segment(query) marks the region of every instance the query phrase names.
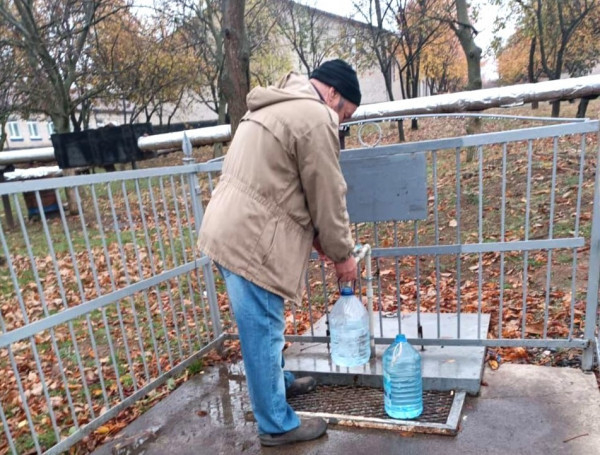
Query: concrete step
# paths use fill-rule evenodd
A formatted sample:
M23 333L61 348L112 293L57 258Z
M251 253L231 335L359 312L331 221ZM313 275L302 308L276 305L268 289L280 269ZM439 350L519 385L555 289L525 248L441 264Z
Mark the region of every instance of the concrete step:
M479 394L485 358L485 347L465 346L428 346L422 347L414 345L421 355L422 359L423 386L425 390L461 390L473 395ZM376 356L367 364L356 367L339 367L332 362L328 345L324 343L316 343L308 342L294 342L285 352L285 369L293 372L299 376L313 375L323 384L352 384L376 387L381 387L383 373L381 359L387 345L376 345ZM486 338L489 324L490 316L486 314L481 315L466 313L461 313L459 318L457 313L439 314L440 339L456 339L458 323L460 319L460 339ZM403 314L399 322L396 313L381 317L376 312L374 316L375 338L394 338L400 328L407 338L418 338L416 313ZM420 317L424 338L438 338L438 315L429 313L421 313ZM315 325L314 332L315 336L326 336L326 318L322 317Z

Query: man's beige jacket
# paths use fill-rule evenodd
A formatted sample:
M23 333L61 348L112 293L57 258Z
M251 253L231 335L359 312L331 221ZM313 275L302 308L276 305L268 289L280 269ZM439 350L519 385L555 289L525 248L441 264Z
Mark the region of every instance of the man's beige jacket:
M353 243L346 206L346 184L339 166L338 116L321 99L306 77L290 73L275 86L254 88L247 96L248 111L239 126L224 161L222 175L204 214L198 244L199 249L224 267L261 287L287 299L298 300L304 282L303 278L313 240L317 236L325 254L336 263L348 258L352 251Z

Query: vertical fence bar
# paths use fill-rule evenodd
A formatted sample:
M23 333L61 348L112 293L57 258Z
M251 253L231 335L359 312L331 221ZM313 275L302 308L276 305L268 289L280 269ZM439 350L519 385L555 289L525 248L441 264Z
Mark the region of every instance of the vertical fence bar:
M192 248L192 253L195 260L198 259L198 252L195 247L195 242L198 237L202 223L203 213L201 197L201 191L196 174L192 172L187 173L188 187L194 220L195 236L192 235L191 228L188 223ZM192 145L187 135L184 132L182 144L182 150L184 154L183 160L184 164L194 164L195 160L192 154ZM199 327L195 308L196 303L193 297L192 291L192 308L195 322L197 326L197 333L200 344L202 344L202 338ZM198 288L202 294L202 286L197 268L194 273L198 281ZM202 295L200 294L200 300L205 322L208 321L204 307ZM190 219L187 202L187 198L184 197L186 214L188 220ZM206 268L207 272L211 274L211 279L214 283L214 278L212 268ZM182 181L182 189L184 185Z
M192 172L187 173L188 185L188 189L193 212L196 238L198 237L203 216L202 203L200 199L201 191L196 174ZM196 162L192 154L192 145L186 133L183 136L182 149L184 156L183 160L184 164L193 164Z
M478 150L478 190L479 194L478 203L478 242L483 244L483 202L484 198L483 189L483 147L479 145ZM478 300L477 323L477 338L481 338L481 327L482 305L482 293L483 267L482 254L481 251L478 255Z
M377 285L378 293L378 314L380 330L380 336L383 336L382 308L381 280L381 276L380 259L379 257L375 258L377 270L377 279L378 287ZM373 222L374 235L374 239L375 247L379 247L378 224Z
M416 302L417 324L417 331L420 338L423 338L423 334L421 322L421 302L420 279L420 256L417 254L415 257L415 272L416 294ZM414 243L415 247L419 247L418 220L413 221L413 231ZM424 348L422 345L422 351Z
M325 264L323 260L319 260L320 264L321 277L323 288L323 295L325 311L328 316L328 306L329 300L327 288L326 274L325 271Z
M313 315L311 297L311 293L309 277L309 272L308 267L305 273L305 285L307 296L307 301L309 309L309 313L310 327L311 336L314 336L314 326Z
M215 338L219 336L222 332L222 326L219 314L220 314L217 299L214 272L210 264L205 264L203 267L203 272L206 283L205 290L206 288L210 316L212 321ZM192 191L192 197L194 201L194 216L199 218L195 219L196 225L196 232L198 236L203 216L203 210L202 201L200 197L200 189L198 188L196 196ZM208 173L210 193L212 195L213 190L212 177L212 173Z
M397 255L394 259L395 259L395 271L396 291L397 309L396 313L398 322L398 334L402 333L401 314L401 308L402 304L400 288L400 277L399 260ZM398 235L398 225L397 221L394 221L394 246L397 247L399 246Z
M581 205L583 189L583 180L585 165L586 146L585 135L581 136L580 151L581 149L580 158L578 186L574 232L574 236L579 236L580 223ZM573 335L575 314L576 290L576 277L577 255L577 250L573 249L573 255L574 259L573 264L572 287L571 292L570 317L570 322L569 339L571 339Z
M17 452L12 435L10 429L8 422L5 415L3 407L0 400L0 418L7 440L10 449L13 454L14 455L18 454L17 453Z
M432 180L434 191L434 219L435 241L435 246L439 246L440 239L439 232L439 226L438 187L437 164L437 151L433 150L432 152L432 167L433 169ZM440 299L440 262L439 255L435 253L436 292L436 309L437 331L437 337L441 339L441 312Z
M461 226L461 166L461 152L460 147L455 148L456 170L456 238L457 245L462 245ZM456 257L456 284L457 288L456 292L457 300L457 339L461 339L461 270L462 266L461 261L461 255L459 251Z
M530 219L531 191L532 165L533 149L532 140L528 140L528 157L527 172L526 195L525 224L524 228L525 232L525 241L529 241ZM527 249L524 253L523 276L523 296L522 319L522 338L525 338L526 332L527 301L528 285L528 252Z
M584 350L582 360L582 368L585 372L591 370L593 366L594 346L595 333L597 322L599 282L600 278L600 172L598 172L598 166L600 166L600 145L597 145L593 208L589 258L587 295L586 308L585 331L584 335L589 344ZM600 134L596 134L596 138L600 141Z
M500 240L503 244L506 240L506 191L507 169L507 143L503 143L502 150L502 167L501 200L501 227ZM502 324L503 320L504 293L505 279L505 254L503 250L500 254L500 285L499 308L498 335L498 339L503 338Z
M554 137L553 146L553 158L551 182L550 204L549 225L548 238L553 239L554 223L555 199L556 185L557 158L558 152L558 137ZM549 249L547 253L546 288L546 293L544 311L544 315L543 338L547 338L549 316L550 296L550 288L552 271L552 256L553 250Z

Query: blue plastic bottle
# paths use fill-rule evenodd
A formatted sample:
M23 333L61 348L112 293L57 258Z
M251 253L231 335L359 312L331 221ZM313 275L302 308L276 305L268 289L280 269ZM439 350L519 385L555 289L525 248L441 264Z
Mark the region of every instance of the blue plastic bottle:
M406 340L405 334L397 334L394 343L387 348L383 355L384 408L386 412L390 417L398 419L412 419L417 417L423 412L421 361L420 355Z
M343 367L349 367L361 365L367 363L370 357L370 338L368 313L361 301L355 296L351 287L343 287L341 290L341 295L335 304L330 314L329 318L331 342L331 356L334 363Z

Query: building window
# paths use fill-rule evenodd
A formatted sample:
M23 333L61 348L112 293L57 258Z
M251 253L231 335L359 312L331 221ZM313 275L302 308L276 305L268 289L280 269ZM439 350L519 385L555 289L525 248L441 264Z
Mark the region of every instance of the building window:
M56 131L54 125L52 121L48 121L47 125L48 133L51 137L51 135L56 133Z
M22 135L21 134L18 122L14 121L7 123L8 127L8 129L9 139L13 141L22 141L23 139Z
M33 121L31 121L27 123L29 132L30 139L33 140L41 140L39 133L38 127L38 123Z

